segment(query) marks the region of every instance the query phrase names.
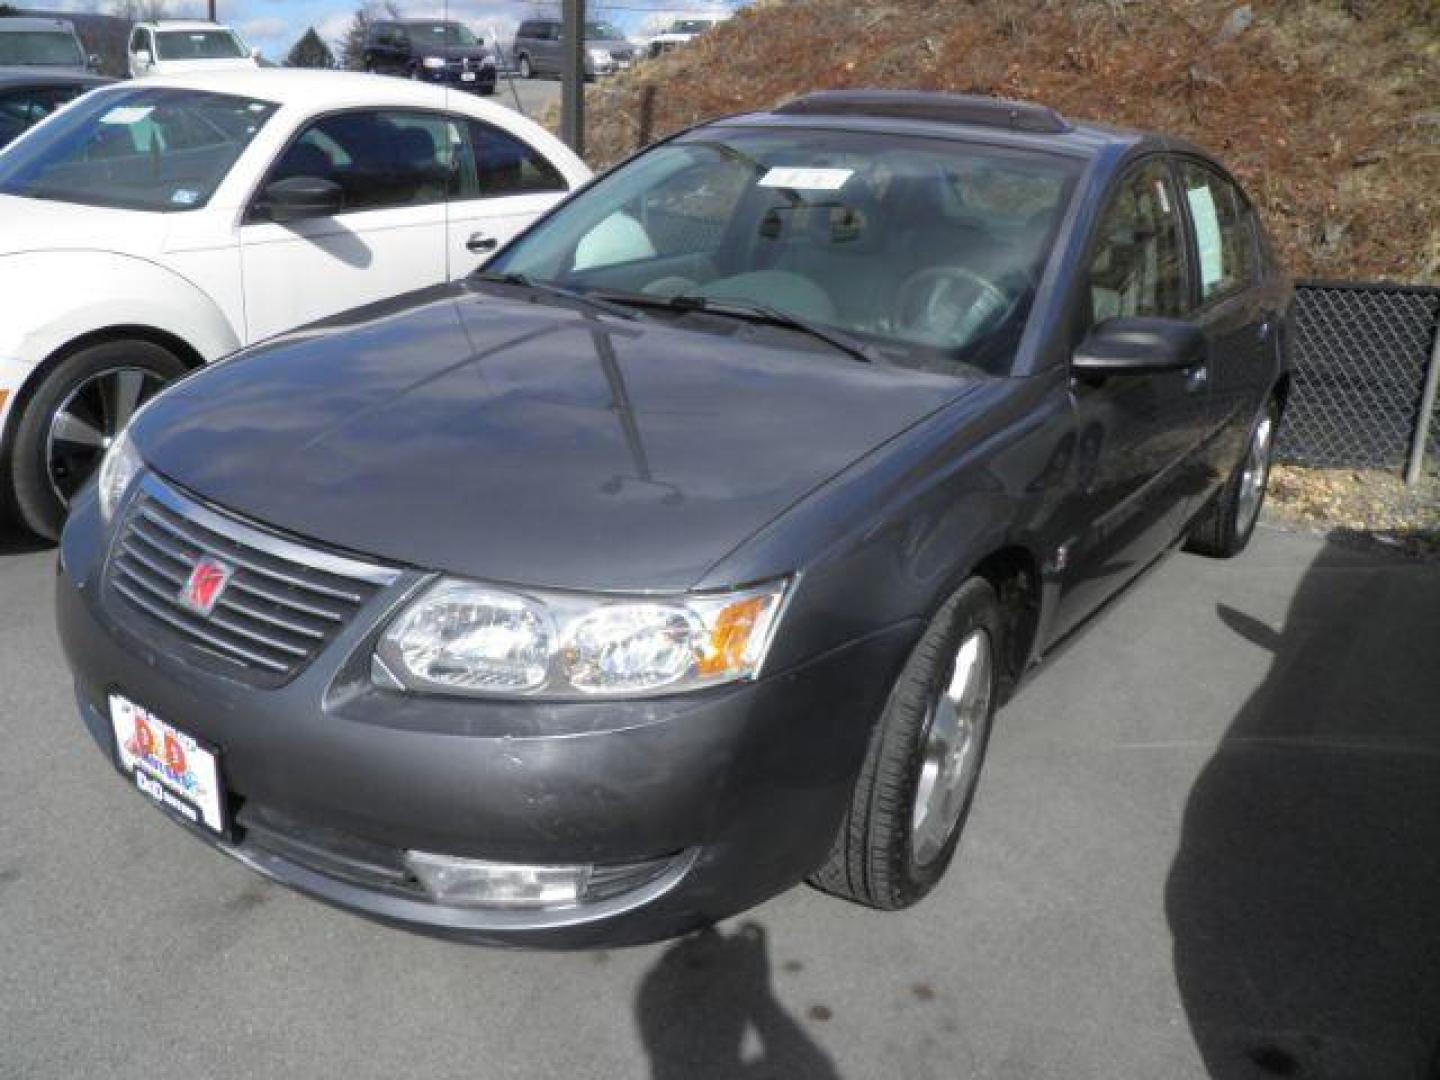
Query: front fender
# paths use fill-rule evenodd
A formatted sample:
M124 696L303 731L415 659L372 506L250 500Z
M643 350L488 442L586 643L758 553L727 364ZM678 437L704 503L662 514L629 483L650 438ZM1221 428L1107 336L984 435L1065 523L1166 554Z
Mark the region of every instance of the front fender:
M150 328L183 340L208 362L239 348L240 337L212 298L185 278L152 262L132 256L89 251L27 252L0 257L0 295L5 298L5 317L0 320L0 359L37 365L67 343L97 331L122 326Z
M117 327L135 327L158 331L183 341L208 362L238 349L240 337L212 299L188 280L154 263L134 256L90 251L26 252L0 257L0 297L5 298L0 320L0 434L5 430L16 400L40 365L57 351L85 336Z

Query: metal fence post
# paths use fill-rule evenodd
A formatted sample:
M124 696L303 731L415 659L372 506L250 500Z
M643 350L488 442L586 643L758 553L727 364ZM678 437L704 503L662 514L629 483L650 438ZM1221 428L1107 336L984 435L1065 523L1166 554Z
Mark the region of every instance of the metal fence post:
M1406 486L1412 486L1419 481L1429 437L1430 427L1437 396L1437 387L1440 383L1440 319L1438 319L1420 404L1420 409L1405 475Z

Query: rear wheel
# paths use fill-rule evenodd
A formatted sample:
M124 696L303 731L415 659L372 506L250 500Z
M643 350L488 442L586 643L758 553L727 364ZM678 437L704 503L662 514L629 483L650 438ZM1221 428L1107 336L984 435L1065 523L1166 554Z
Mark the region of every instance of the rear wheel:
M1247 545L1257 523L1267 490L1280 414L1279 404L1273 397L1252 429L1245 457L1208 506L1192 524L1186 540L1186 550L1211 557L1228 558L1239 554Z
M58 538L71 499L96 471L105 451L140 406L167 383L187 371L183 361L167 350L148 341L125 340L102 343L77 352L52 369L26 404L16 427L11 466L14 503L21 519L34 532L51 539Z
M873 736L845 818L826 862L810 879L821 890L872 907L891 910L910 906L932 891L953 857L978 784L998 697L997 662L1003 651L1001 608L990 583L976 577L966 582L932 620L898 678Z

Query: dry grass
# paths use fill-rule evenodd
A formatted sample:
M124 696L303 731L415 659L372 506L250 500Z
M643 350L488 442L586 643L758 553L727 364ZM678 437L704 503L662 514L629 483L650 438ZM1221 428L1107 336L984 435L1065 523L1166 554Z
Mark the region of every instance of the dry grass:
M765 108L810 89L863 86L941 89L1044 101L1075 117L1169 132L1202 144L1224 158L1256 198L1288 263L1298 276L1440 282L1440 4L1433 0L1270 0L1253 4L1253 23L1236 34L1224 30L1237 5L1207 0L907 0L855 4L842 0L773 0L750 9L688 47L589 91L591 162L606 165L637 149L643 88L654 86L653 137L726 113Z
M1407 488L1396 474L1382 471L1346 469L1322 470L1277 465L1272 474L1266 514L1271 521L1290 526L1314 529L1370 540L1415 556L1440 559L1440 475L1422 476L1415 486Z

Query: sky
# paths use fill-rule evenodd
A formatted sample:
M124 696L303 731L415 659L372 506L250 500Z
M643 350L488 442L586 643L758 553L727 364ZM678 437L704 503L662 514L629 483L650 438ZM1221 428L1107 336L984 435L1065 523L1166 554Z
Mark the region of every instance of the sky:
M239 29L250 45L259 47L268 59L281 62L306 28L312 26L333 46L350 22L358 0L217 0L219 19ZM522 17L559 11L558 4L540 0L396 0L404 17L444 17L464 21L474 30L507 42ZM611 20L632 36L647 36L667 26L672 19L689 13L732 10L745 0L616 0L612 5L590 0L587 17ZM30 0L16 5L59 10L108 12L110 5L103 0ZM206 0L171 0L172 14L184 17L205 16Z

